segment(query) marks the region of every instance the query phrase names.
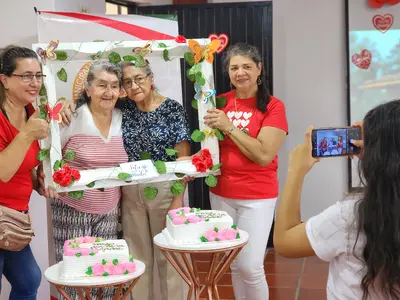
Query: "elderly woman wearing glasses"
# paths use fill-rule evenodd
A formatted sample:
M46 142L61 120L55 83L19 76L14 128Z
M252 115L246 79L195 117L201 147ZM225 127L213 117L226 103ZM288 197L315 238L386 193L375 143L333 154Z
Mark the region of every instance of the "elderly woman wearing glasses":
M9 46L0 50L0 206L27 213L30 198L36 178L36 172L32 172L39 164L36 158L39 148L38 140L45 138L48 134L48 123L38 118L39 110L35 111L32 105L36 100L42 84L43 78L41 66L34 51L30 49L16 46ZM0 291L1 289L1 278L3 274L12 286L9 299L20 299L33 300L37 298L37 293L41 280L41 272L28 244L21 251L11 251L4 249L0 249ZM4 299L9 297L3 295Z

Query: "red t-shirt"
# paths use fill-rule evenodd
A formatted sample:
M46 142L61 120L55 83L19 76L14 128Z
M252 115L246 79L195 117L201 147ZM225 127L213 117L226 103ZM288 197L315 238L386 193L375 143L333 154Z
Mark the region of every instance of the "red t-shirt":
M228 136L225 140L220 142L220 148L221 174L218 178L218 185L214 188L210 188L211 192L222 197L236 199L246 199L250 200L276 198L278 195L278 182L277 178L278 160L277 155L270 164L266 166L261 166L253 162L246 157ZM221 109L226 113L228 117L234 124L237 128L246 128L250 136L256 139L262 127L275 127L288 132L288 126L284 104L278 99L271 96L269 104L267 106L267 112L263 113L256 108L256 97L236 100L236 109L234 104L235 94L233 90L221 96L225 96L227 100L225 107Z
M35 168L40 162L35 157L40 150L38 142L34 141L28 151L20 167L15 175L6 184L0 180L0 205L14 209L23 211L28 210L28 205L33 188L31 173L31 170ZM8 120L0 109L0 151L4 150L13 140L19 132ZM28 114L31 115L34 111L33 105L28 105Z

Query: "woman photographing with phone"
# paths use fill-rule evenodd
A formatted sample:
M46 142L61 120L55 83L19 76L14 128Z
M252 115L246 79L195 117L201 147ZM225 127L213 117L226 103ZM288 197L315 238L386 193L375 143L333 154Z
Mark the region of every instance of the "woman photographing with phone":
M319 160L312 157L311 127L307 130L303 144L296 147L290 154L288 174L278 209L274 234L275 249L281 255L287 257L304 257L316 255L321 259L330 263L327 287L327 300L358 299L387 299L396 300L400 299L400 265L399 261L400 235L400 156L400 118L400 100L395 100L378 106L368 112L362 122L352 126L362 127L362 140L354 140L350 142L360 148L360 177L364 190L359 199L352 198L339 201L321 213L302 223L300 213L301 190L306 175Z

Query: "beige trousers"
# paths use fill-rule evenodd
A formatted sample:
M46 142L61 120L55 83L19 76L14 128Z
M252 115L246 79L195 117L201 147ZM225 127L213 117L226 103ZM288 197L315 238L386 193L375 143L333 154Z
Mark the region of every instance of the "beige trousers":
M161 300L181 300L183 297L183 281L177 272L153 243L153 237L162 231L165 227L165 219L173 197L170 191L171 182L159 182L150 185L157 187L159 192L157 196L154 200L147 200L144 196L144 189L146 185L132 185L122 187L122 225L124 238L127 242L131 252L134 258L144 262L146 266L146 270L135 286L132 292L133 300L153 300L153 275L154 259L156 260L158 269L160 286Z

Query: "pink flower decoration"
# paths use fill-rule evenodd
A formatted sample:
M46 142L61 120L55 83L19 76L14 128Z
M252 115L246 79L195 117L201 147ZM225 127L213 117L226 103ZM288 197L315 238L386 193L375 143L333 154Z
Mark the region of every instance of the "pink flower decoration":
M194 215L189 215L187 218L187 220L191 223L197 223L201 221L203 219Z
M64 250L64 255L67 256L73 256L77 254L79 251L80 253L80 249L68 247L67 246Z
M84 256L88 256L92 251L92 249L87 248L83 248L81 249L80 250L80 251L83 257Z
M180 225L184 224L187 220L187 217L177 216L173 218L172 223L176 225Z
M174 209L172 210L171 210L167 213L169 214L173 217L176 216L177 212L181 211L178 209Z
M125 265L125 269L130 273L134 273L136 270L136 266L135 262L128 262L123 265Z
M95 237L87 236L85 237L84 238L84 243L94 243L96 239Z
M83 243L84 241L84 237L79 237L75 239L77 243Z
M110 275L114 275L113 274L114 265L111 263L107 263L109 264L104 265L104 272L107 272L109 276Z
M92 271L94 276L102 276L104 274L105 270L105 269L104 265L100 264L96 264L92 266Z
M219 232L218 230L217 237L220 241L222 241L227 240L226 235L226 234L225 230L220 230Z
M191 208L189 207L183 207L184 213L186 214L190 212Z
M206 232L205 236L206 238L209 242L214 241L215 241L215 240L217 237L217 232L214 231L214 229L210 229Z
M223 230L224 232L224 233L226 240L232 240L236 239L236 234L237 234L236 230L235 230L231 228Z
M119 275L123 274L126 270L123 265L124 264L118 264L114 266L112 272L115 275Z

